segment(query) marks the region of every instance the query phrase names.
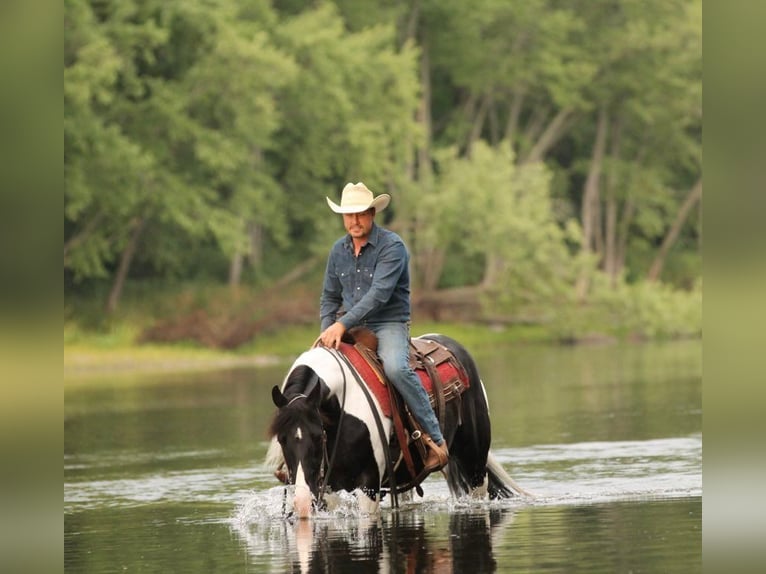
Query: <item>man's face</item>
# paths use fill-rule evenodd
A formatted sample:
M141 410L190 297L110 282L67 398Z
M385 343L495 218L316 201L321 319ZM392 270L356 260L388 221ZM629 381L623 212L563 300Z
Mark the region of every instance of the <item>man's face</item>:
M343 214L344 226L348 233L355 239L365 238L370 234L374 218L374 208L371 208L361 213Z

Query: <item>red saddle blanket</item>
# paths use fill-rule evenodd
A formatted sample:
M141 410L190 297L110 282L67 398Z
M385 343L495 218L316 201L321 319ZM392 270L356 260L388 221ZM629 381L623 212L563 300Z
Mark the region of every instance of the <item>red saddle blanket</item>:
M376 398L385 416L390 418L392 414L391 399L387 386L388 382L379 370L372 367L369 361L354 345L347 343L340 343L340 350L346 357L362 378ZM444 390L445 399L448 401L461 393L470 385L465 372L454 359L446 360L435 365L434 369ZM435 400L433 394L433 382L426 368L420 363L414 364L412 359L411 364L428 394L433 407Z

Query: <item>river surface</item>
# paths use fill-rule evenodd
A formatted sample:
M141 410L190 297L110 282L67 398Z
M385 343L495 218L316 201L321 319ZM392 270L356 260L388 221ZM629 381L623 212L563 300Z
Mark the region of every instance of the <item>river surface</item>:
M265 429L274 410L269 389L281 381L289 365L188 374L141 376L118 374L65 381L64 511L64 555L66 572L423 572L678 573L701 572L702 480L701 345L699 341L654 344L564 347L520 345L474 352L488 393L493 429L493 452L516 482L535 494L534 498L487 502L450 498L445 481L433 475L424 483L425 497L402 502L394 512L385 500L380 517L361 516L351 496L342 496L338 507L309 521L295 521L284 516L284 490L261 464L267 448Z

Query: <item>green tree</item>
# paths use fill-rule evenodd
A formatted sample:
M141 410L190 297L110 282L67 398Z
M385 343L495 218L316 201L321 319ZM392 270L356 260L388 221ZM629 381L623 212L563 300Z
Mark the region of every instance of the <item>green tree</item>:
M254 218L252 204L275 205L276 187L259 157L277 125L273 100L292 72L291 61L267 45L267 37L229 2L203 3L125 2L115 6L72 0L66 7L67 40L65 69L66 225L64 264L76 278L113 276L107 310L116 308L126 277L144 239L143 258L161 270L180 266L190 245L214 236L224 253L232 257L246 242L249 221L268 222L275 235L283 233L284 221L263 209ZM268 10L260 13L268 21Z
M482 297L495 315L533 313L539 319L546 309L566 301L570 296L579 261L570 255L568 244L579 240L579 228L575 220L569 220L562 227L553 216L550 192L550 173L540 164L515 165L509 143L493 148L481 141L477 141L470 157L461 156L455 149L443 151L439 157L435 189L422 195L419 209L423 215L417 238L416 251L429 253L428 263L420 262L424 268L444 260L445 255L463 257L463 265L468 265L471 259L488 259L492 253L495 266L484 266L485 271L472 286L438 294L431 292L426 294L426 299L446 301ZM430 272L431 283L423 285L429 292L437 287L436 278L441 276L441 272Z
M418 137L414 114L418 104L417 52L410 47L397 50L395 28L391 25L379 25L354 33L345 31L343 20L330 3L285 20L275 33L276 43L294 58L300 70L296 78L283 92L280 107L285 118L277 134L278 147L271 158L276 167L280 185L290 199L286 212L294 227L293 239L301 245L316 233L328 233L326 212L321 208L325 195L335 197L346 182L363 180L373 189L397 194L401 186L405 165L409 162L410 142ZM326 248L324 242L316 242L323 253Z

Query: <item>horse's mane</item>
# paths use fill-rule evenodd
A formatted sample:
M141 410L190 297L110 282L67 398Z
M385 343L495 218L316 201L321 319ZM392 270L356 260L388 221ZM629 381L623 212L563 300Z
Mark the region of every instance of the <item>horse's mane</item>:
M299 400L294 403L277 411L274 416L269 426L268 432L270 437L276 436L281 429L292 427L302 422L306 422L309 416L315 412L314 407L305 400Z
M268 437L275 437L281 429L291 427L306 421L312 413L318 410L323 426L332 425L335 421L335 416L327 410L322 403L316 406L306 399L302 399L294 402L282 408L277 410L268 428ZM283 386L283 392L287 394L292 398L302 395L306 396L310 394L315 385L320 385L320 394L326 399L328 388L322 388L323 382L312 368L306 365L298 365L289 374Z
M336 400L327 401L329 390L311 367L301 364L291 370L283 386L283 392L289 392L291 398L301 394L309 394L312 384L318 384L322 385L323 402L320 403L318 412L325 429L336 426L339 414L339 407ZM307 418L315 408L305 400L299 400L276 411L267 428L267 436L270 441L265 460L266 468L277 469L284 461L282 449L276 437L279 431L308 420Z

